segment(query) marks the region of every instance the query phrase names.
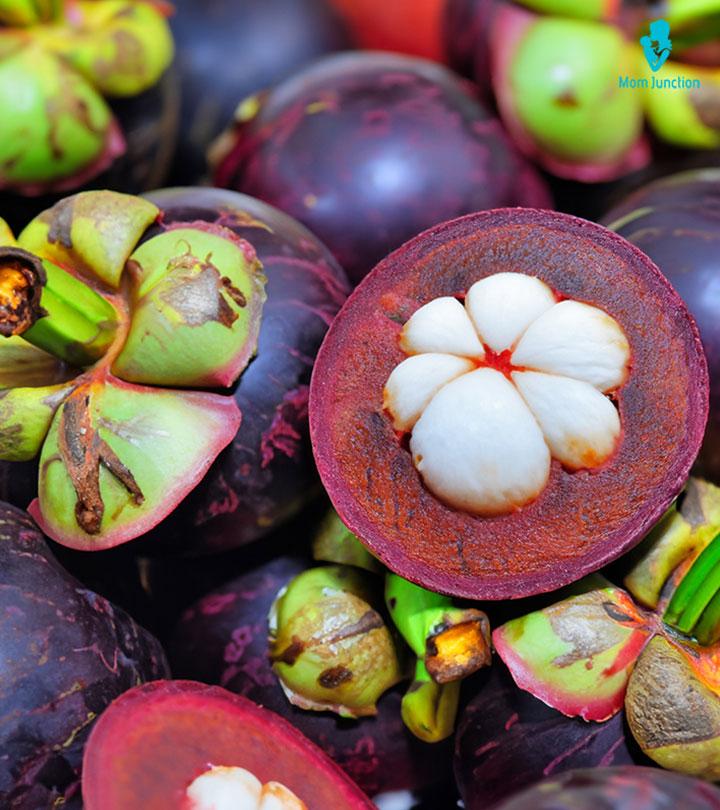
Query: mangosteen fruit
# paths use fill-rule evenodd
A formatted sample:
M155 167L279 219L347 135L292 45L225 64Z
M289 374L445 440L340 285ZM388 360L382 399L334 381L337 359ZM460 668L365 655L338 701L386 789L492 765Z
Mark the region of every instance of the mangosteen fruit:
M156 182L161 178L144 164L160 168L167 164L174 139L172 132L177 114L176 93L171 79L160 83L172 60L174 45L162 6L142 0L96 0L92 2L61 2L49 3L6 3L0 10L3 57L0 73L2 105L0 136L0 190L0 213L18 226L18 211L34 214L52 204L46 196L39 205L19 199L80 189L108 170L106 177L121 181L120 189L129 190L134 181Z
M720 806L720 790L702 781L645 767L622 766L613 768L573 770L540 782L498 806L497 810L617 810L656 810L676 806L680 806L687 810L717 810Z
M395 54L365 52L326 57L268 92L252 98L238 108L235 125L217 142L215 184L248 193L279 207L308 226L330 248L353 281L358 282L381 258L421 231L441 221L473 211L508 205L549 206L550 199L534 170L514 151L499 123L476 98L472 87L438 64Z
M230 191L186 188L157 191L147 197L163 210L163 227L173 228L182 222L196 221L201 228L222 228L252 245L264 270L267 294L258 337L257 354L241 376L233 392L242 416L241 426L227 449L211 468L203 484L157 532L165 547L190 551L224 551L263 537L292 517L320 490L309 440L308 415L309 382L314 359L329 326L347 297L348 279L331 254L308 230L287 215L257 200Z
M402 688L387 689L387 673L375 673L382 687L378 689L370 677L365 685L382 694L376 702L376 714L370 714L367 700L361 719L352 720L327 711L306 711L289 701L271 662L268 617L278 595L295 582L292 596L304 595L303 579L311 563L306 559L281 555L257 566L205 596L185 611L169 640L168 647L173 675L219 685L256 702L283 716L322 749L370 795L391 791L417 790L440 782L448 776L450 755L447 742L432 746L422 744L403 724L401 713ZM397 672L398 662L383 639L385 661ZM317 608L309 602L304 610L298 609L294 624ZM343 687L342 683L332 686L326 675L323 691L326 696ZM353 595L344 605L356 606L360 598ZM342 589L335 589L335 603L342 599ZM290 672L291 683L297 689L303 689ZM344 643L357 646L357 634ZM283 668L291 671L286 653ZM315 673L316 679L327 667ZM299 660L302 650L296 645ZM365 643L360 633L359 644ZM377 636L381 628L372 631Z
M186 810L312 810L372 810L373 804L332 761L290 724L268 710L223 689L191 681L158 681L128 690L105 711L90 736L84 755L82 792L86 810L125 810L137 807L159 810L176 807Z
M517 598L555 589L601 567L638 543L666 511L683 486L699 448L707 417L707 368L697 329L681 299L651 261L625 240L598 225L557 213L511 209L480 213L445 223L414 239L382 262L350 297L326 336L314 369L310 401L311 434L320 476L341 519L384 564L401 576L434 591L475 599Z
M59 565L35 524L24 512L0 502L0 719L0 806L29 809L69 805L78 795L83 748L93 723L114 698L138 683L168 676L167 664L159 643L119 609L75 580Z
M477 695L470 701L461 717L456 735L454 768L457 782L467 810L484 810L497 805L511 795L537 782L544 777L555 777L567 770L584 767L593 768L630 764L643 759L641 754L632 750L632 737L626 736L622 715L617 715L601 723L590 724L578 718L570 718L515 685L502 661L495 661L486 679L477 686Z
M702 169L682 173L657 180L631 194L605 215L602 222L638 247L652 259L676 289L697 321L710 369L710 416L704 443L697 464L698 473L720 483L720 325L717 315L720 304L720 169Z
M231 120L237 106L244 97L278 83L312 61L330 52L344 50L352 46L352 39L342 19L326 0L174 0L175 13L169 20L178 51L177 61L182 91L182 108L177 150L172 172L172 181L181 184L196 183L207 175L206 149Z

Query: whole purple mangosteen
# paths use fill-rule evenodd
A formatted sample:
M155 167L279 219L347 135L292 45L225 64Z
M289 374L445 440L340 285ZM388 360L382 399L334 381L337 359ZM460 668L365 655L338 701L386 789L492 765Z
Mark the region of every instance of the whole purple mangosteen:
M136 684L168 676L167 666L160 644L125 613L72 578L57 562L38 529L26 513L0 502L0 752L0 807L22 810L73 805L79 795L79 779L84 745L94 721L117 696Z
M168 648L174 677L190 678L218 685L252 700L283 716L326 752L371 796L387 791L416 790L441 781L448 775L450 755L447 744L427 745L415 738L402 723L400 707L403 689L388 691L378 702L376 715L354 720L341 718L330 712L307 711L292 705L284 693L269 657L268 614L279 591L309 566L308 561L296 557L280 556L251 570L209 594L186 610L169 641Z
M442 66L424 60L386 53L367 52L326 57L265 94L250 98L238 108L235 124L215 146L216 184L248 193L279 207L305 224L325 242L356 283L384 256L418 233L441 221L483 209L519 205L548 208L551 200L540 178L511 145L498 120L481 104L471 86Z
M653 260L683 298L698 324L709 365L711 386L709 423L698 462L699 472L716 483L720 482L720 320L717 315L720 310L720 169L712 168L685 172L654 181L632 194L608 213L603 220L608 226L637 246Z

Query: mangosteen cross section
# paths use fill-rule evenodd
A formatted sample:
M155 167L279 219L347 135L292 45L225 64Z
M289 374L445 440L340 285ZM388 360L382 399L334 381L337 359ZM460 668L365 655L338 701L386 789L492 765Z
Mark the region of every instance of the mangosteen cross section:
M281 783L272 781L264 784L251 772L241 767L213 766L192 781L186 792L189 810L307 810L307 806L291 791Z
M428 489L449 506L482 516L506 515L534 501L548 485L553 457L569 472L600 467L615 453L622 432L621 419L611 397L626 382L630 361L630 345L619 323L600 308L558 296L545 282L523 273L505 272L489 276L470 286L463 304L452 296L439 297L419 308L401 330L400 346L408 357L393 370L384 388L384 405L397 432L410 433L409 447L415 467Z

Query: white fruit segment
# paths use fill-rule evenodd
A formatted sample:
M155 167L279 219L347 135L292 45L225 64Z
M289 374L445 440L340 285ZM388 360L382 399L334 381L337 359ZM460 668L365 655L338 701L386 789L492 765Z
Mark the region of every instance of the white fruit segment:
M291 791L280 783L270 782L264 785L248 770L238 767L213 766L198 777L187 787L188 810L307 810L306 805Z
M391 374L384 389L384 408L393 415L393 425L396 430L410 430L435 394L445 385L461 375L473 370L476 365L469 360L445 354L430 353L410 357L398 365Z
M475 283L468 291L465 303L468 313L478 332L486 346L498 353L513 347L531 323L557 303L552 290L537 278L516 273L499 273Z
M451 506L483 515L503 514L534 500L546 486L550 470L550 453L538 425L514 386L500 372L486 368L463 375L447 385L434 397L414 427L410 447L416 467L429 489Z
M401 335L401 347L409 356L424 353L445 353L469 357L484 357L484 350L476 331L463 305L452 297L442 297L432 301L415 312L404 326Z
M588 383L570 378L535 372L514 372L512 379L540 426L553 457L559 460L567 468L576 470L596 467L613 453L621 431L621 426L618 412L610 400Z
M464 306L452 297L441 297L421 307L410 319L401 332L401 346L409 357L392 370L384 390L384 406L397 430L411 431L410 448L415 465L429 491L449 505L482 516L503 515L529 504L539 496L547 484L553 457L571 471L596 468L606 462L616 450L622 434L619 412L605 394L617 390L628 378L630 359L630 346L619 324L602 309L568 299L557 304L553 291L538 278L514 273L499 273L471 285Z
M620 386L628 376L629 346L626 338L616 321L600 309L574 301L563 301L539 317L525 332L512 356L513 365L562 375L586 381L604 393Z

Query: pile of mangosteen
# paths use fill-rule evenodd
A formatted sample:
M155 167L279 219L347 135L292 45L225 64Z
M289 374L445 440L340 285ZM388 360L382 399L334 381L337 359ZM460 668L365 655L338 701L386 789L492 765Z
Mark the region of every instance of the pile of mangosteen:
M720 808L720 601L720 2L520 0L0 0L0 808L11 810L655 810Z

